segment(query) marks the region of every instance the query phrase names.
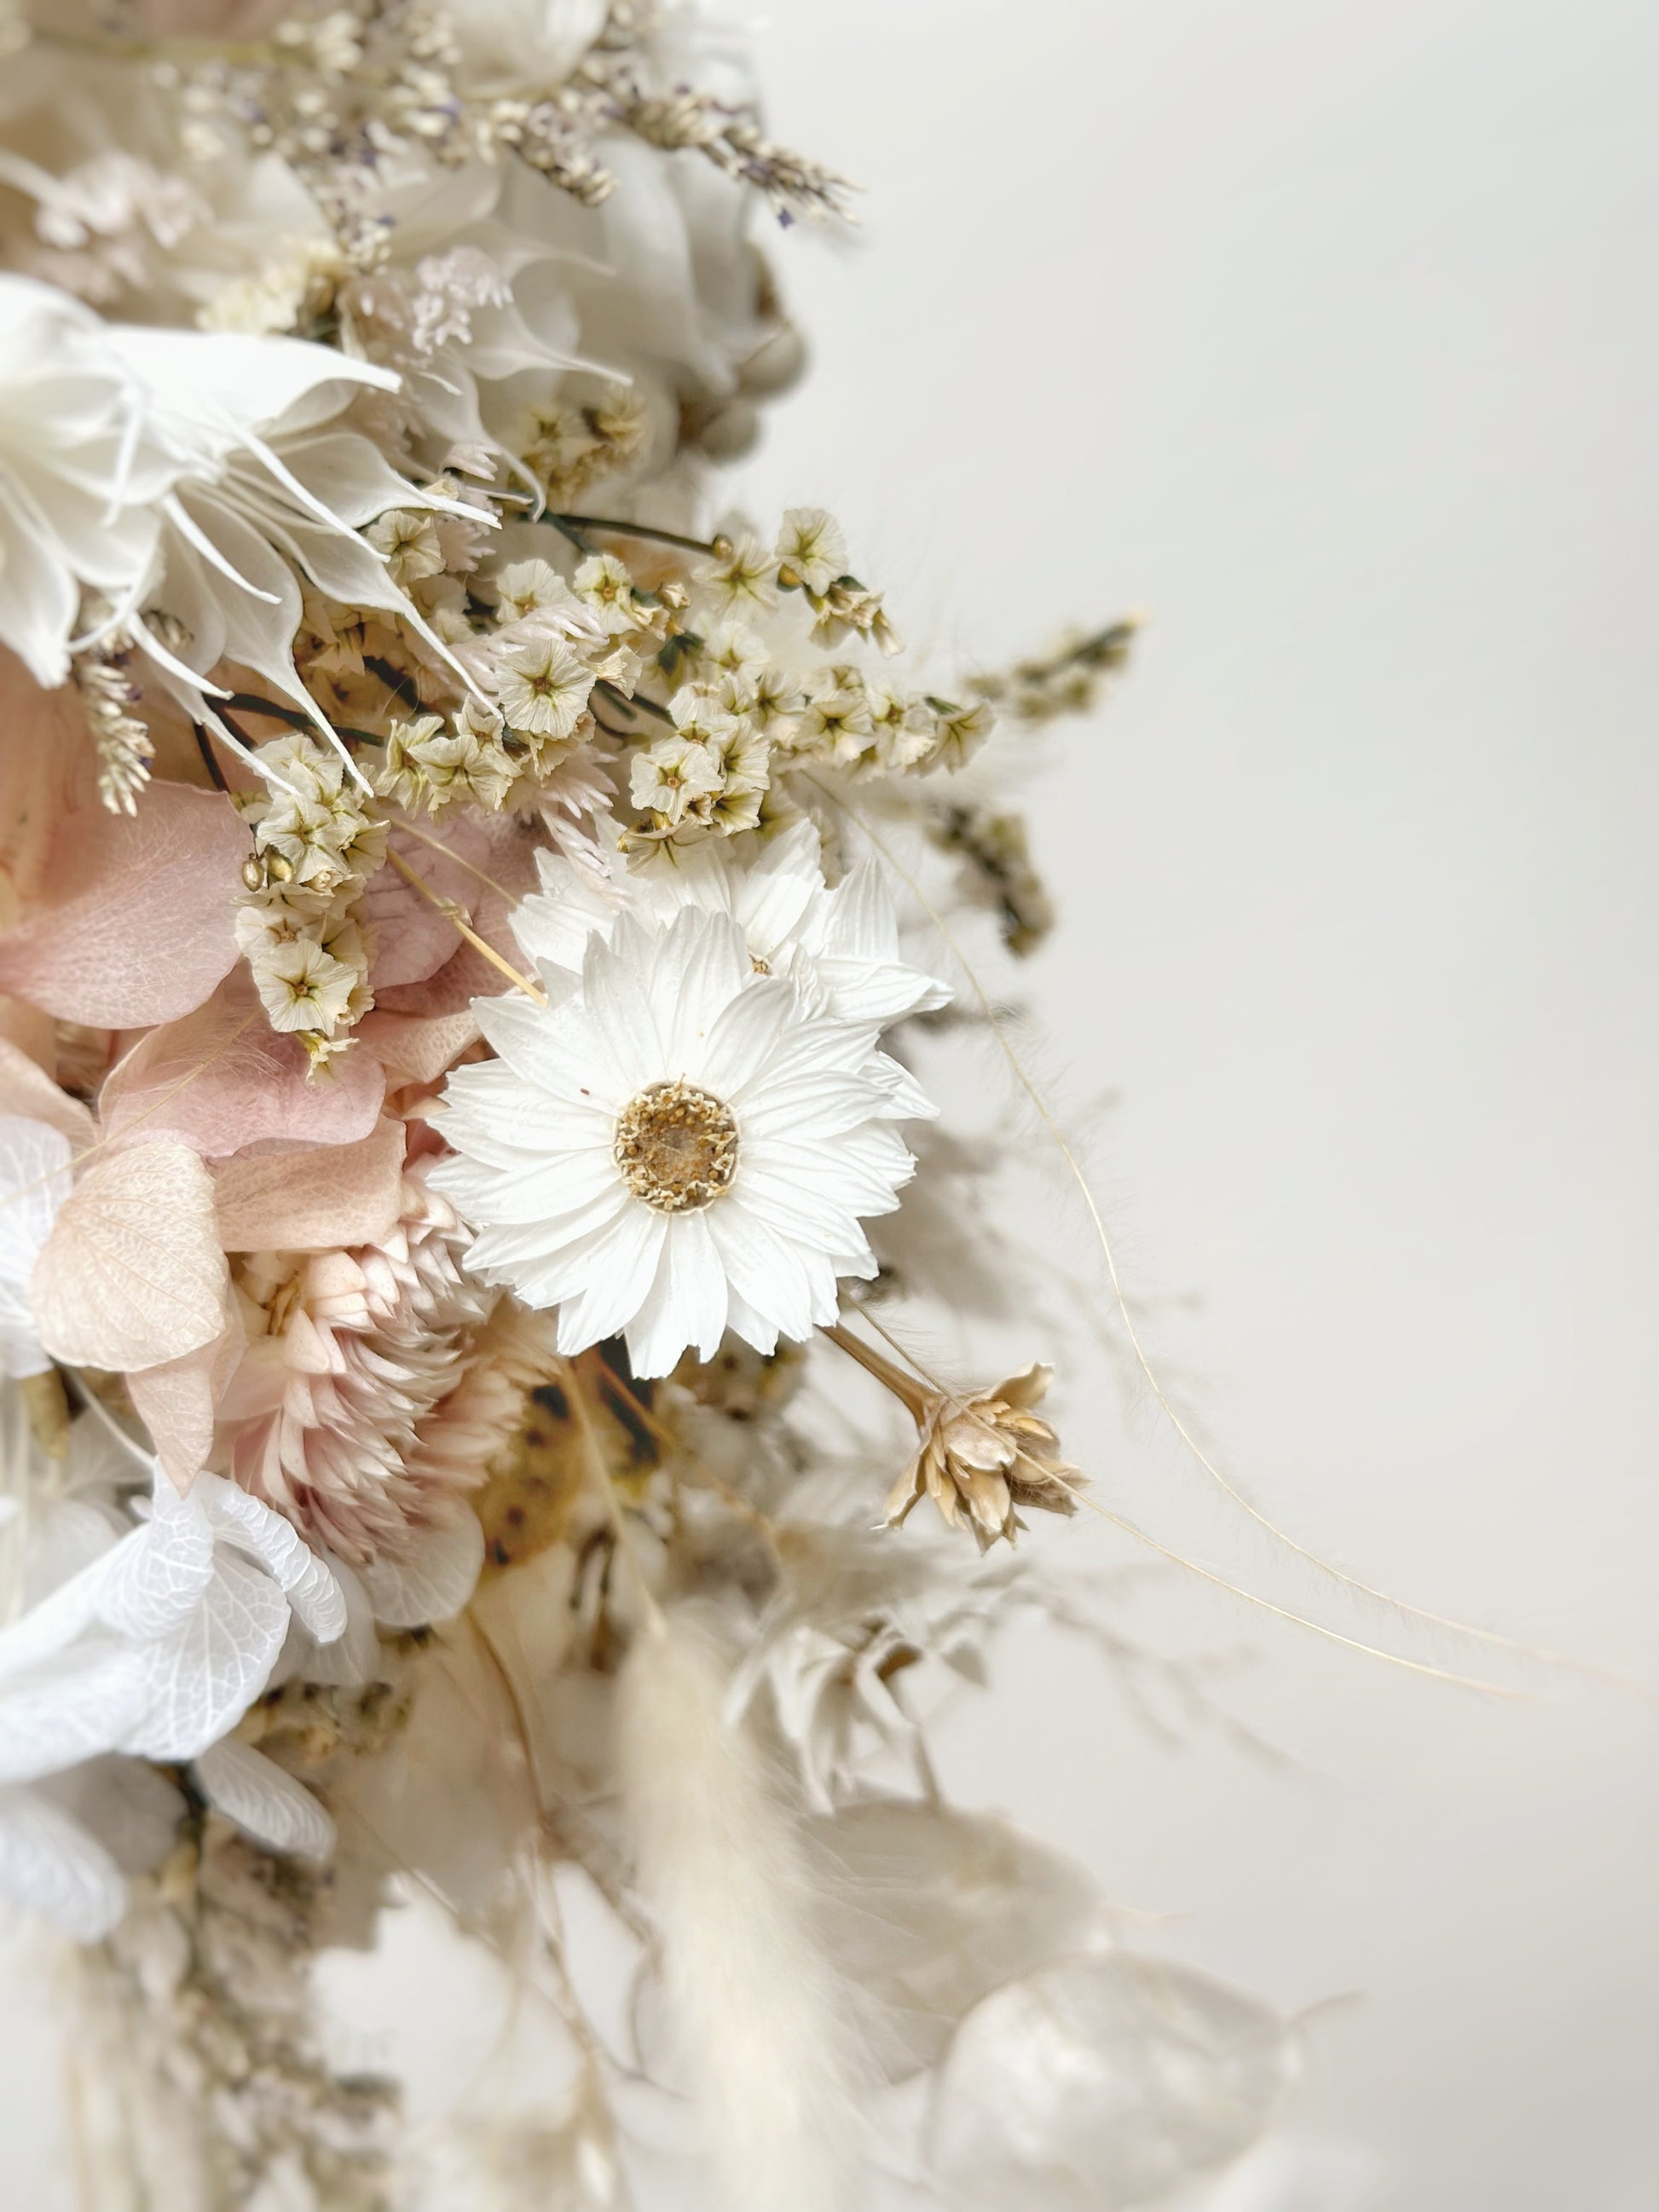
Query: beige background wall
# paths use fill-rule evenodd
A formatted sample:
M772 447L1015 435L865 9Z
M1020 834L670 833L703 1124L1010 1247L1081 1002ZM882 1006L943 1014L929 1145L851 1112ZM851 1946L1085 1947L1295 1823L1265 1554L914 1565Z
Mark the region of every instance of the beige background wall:
M1162 1300L1148 1330L1260 1504L1315 1547L1391 1592L1658 1680L1659 1422L1655 1411L1656 799L1653 587L1659 518L1656 12L1640 0L775 0L765 62L777 124L868 185L863 252L786 259L818 366L750 471L756 506L823 488L910 621L986 660L1024 650L1066 618L1145 605L1152 617L1134 671L1102 719L1056 749L1037 838L1064 921L1030 980L1074 1125L1104 1085L1121 1094L1091 1147L1133 1286ZM1005 1655L997 1701L962 1711L948 1749L952 1782L1072 1844L1127 1904L1185 1916L1146 1935L1297 2007L1354 1991L1317 2021L1298 2136L1358 2148L1274 2156L1230 2203L1306 2212L1639 2212L1659 2203L1656 1726L1650 1710L1543 1675L1510 1708L1405 1678L1212 1599L1146 1592L1136 1617L1261 1653L1231 1697L1307 1771L1275 1772L1203 1735L1171 1757L1137 1732L1103 1671L1033 1632ZM1232 1576L1364 1638L1391 1628L1206 1501L1200 1478L1143 1417L1135 1452L1073 1381L1071 1401L1114 1498Z

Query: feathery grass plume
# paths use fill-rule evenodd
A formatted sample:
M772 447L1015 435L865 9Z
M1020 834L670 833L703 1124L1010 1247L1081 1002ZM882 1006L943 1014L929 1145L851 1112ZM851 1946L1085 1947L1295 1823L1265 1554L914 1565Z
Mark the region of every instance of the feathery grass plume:
M640 1634L621 1677L617 1742L623 1802L639 1885L658 1928L663 1986L681 2055L700 2098L724 2212L842 2212L852 2206L860 2158L861 2071L848 1993L816 1936L808 1869L798 1835L752 1738L725 1720L726 1666L709 1632L684 1609Z

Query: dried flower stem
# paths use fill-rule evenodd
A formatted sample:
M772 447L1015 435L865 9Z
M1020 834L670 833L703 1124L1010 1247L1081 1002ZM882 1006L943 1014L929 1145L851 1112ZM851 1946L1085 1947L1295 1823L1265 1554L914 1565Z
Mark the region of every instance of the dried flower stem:
M549 1004L544 993L520 972L472 928L459 902L439 893L395 852L388 848L386 858L394 869L454 927L460 935L514 986L544 1009Z
M560 529L594 530L663 544L686 551L711 554L716 550L714 541L708 541L653 526L611 518L549 512L542 518Z

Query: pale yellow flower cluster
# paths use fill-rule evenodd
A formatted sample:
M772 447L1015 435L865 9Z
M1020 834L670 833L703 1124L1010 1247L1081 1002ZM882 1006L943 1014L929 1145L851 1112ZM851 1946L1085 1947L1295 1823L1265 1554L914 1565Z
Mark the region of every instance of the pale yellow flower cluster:
M350 1030L372 1005L368 981L373 941L355 911L368 878L383 864L386 848L386 823L368 810L341 757L306 733L297 732L261 747L255 757L266 780L264 790L239 802L253 831L253 850L243 871L248 892L236 916L236 934L273 1029L298 1036L315 1066L325 1066L349 1048Z

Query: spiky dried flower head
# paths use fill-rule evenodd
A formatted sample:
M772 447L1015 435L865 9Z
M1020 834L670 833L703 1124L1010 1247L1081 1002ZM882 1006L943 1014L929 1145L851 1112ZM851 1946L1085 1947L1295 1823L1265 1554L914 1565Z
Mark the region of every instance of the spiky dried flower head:
M924 1494L932 1498L949 1527L967 1523L982 1551L1000 1536L1012 1543L1021 1526L1017 1510L1032 1508L1070 1516L1075 1510L1082 1474L1062 1459L1056 1430L1034 1410L1048 1392L1054 1371L1048 1365L1035 1364L987 1390L961 1399L931 1392L914 1408L920 1430L917 1450L893 1487L885 1506L889 1526L900 1526Z

